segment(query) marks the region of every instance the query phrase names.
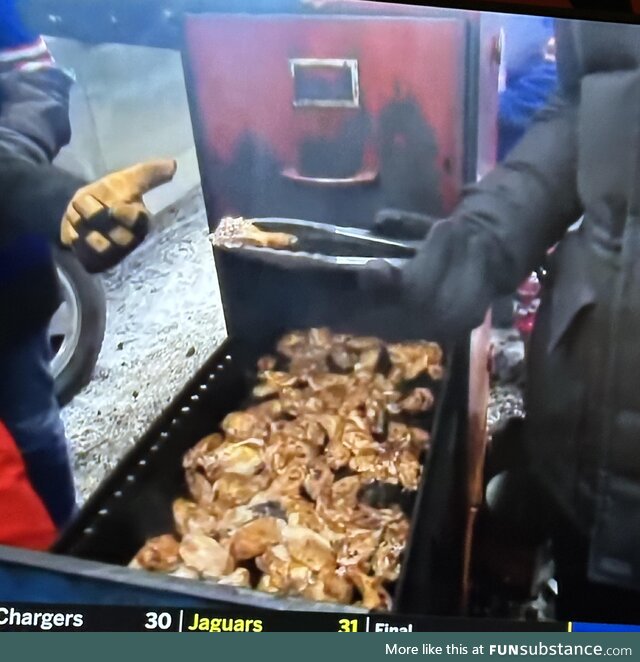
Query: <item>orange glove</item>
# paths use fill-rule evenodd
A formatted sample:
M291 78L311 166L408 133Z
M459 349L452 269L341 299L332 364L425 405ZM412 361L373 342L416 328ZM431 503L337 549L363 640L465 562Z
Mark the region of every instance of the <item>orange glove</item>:
M148 233L150 213L142 199L144 194L173 179L177 168L175 160L166 159L146 162L108 175L78 190L69 204L62 220L60 237L62 244L71 248L85 268L92 273L102 271L116 265L142 242Z

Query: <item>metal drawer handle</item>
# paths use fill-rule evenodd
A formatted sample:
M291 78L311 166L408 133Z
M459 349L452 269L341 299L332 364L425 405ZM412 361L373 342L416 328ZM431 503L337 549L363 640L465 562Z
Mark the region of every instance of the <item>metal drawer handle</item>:
M281 174L285 178L296 183L328 187L343 187L372 184L377 180L379 173L375 170L363 170L350 177L342 178L311 177L300 174L296 168L288 167L283 170Z

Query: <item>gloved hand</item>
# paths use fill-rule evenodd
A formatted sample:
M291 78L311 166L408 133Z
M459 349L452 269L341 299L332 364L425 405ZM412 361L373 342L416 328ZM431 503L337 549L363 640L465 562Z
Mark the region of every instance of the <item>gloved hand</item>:
M140 244L148 234L150 213L143 202L142 196L153 189L172 180L177 168L175 160L165 159L138 164L130 168L115 172L79 189L69 203L61 223L60 238L63 245L70 247L88 272L93 273L103 271L117 264Z
M478 234L470 233L467 224L447 219L434 223L427 235L417 246L415 256L407 260L403 267L397 267L382 259L371 260L358 274L359 286L372 300L374 304L399 304L406 308L408 314L422 316L429 327L442 336L454 339L460 338L482 323L493 297L490 258Z
M374 221L374 232L379 235L390 238L402 240L421 240L425 238L438 219L416 212L410 212L394 209L382 209L376 215Z
M374 219L374 226L373 230L375 234L391 239L413 241L423 241L439 219L415 212L408 212L403 210L387 208L378 211ZM360 277L360 284L363 289L371 294L380 301L395 299L406 295L407 277L400 269L392 267L387 261L380 259L369 262Z

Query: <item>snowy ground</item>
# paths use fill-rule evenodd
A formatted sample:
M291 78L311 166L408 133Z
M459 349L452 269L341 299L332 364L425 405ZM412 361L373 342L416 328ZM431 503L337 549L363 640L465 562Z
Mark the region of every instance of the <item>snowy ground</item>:
M84 500L167 405L171 399L225 337L225 329L211 250L207 237L208 230L201 194L198 190L161 218L161 226L136 253L104 278L108 301L108 314L105 338L93 381L64 409L63 416L74 455L74 465L80 501Z

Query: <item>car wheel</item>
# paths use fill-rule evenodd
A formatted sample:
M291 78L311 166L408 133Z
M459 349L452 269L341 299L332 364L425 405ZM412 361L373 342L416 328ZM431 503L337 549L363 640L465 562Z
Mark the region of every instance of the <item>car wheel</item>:
M65 250L55 249L55 260L61 288L63 302L53 316L49 328L49 336L53 354L51 367L55 382L55 391L61 406L68 404L75 395L90 382L103 341L106 321L106 299L104 289L100 278L87 273L71 252Z

